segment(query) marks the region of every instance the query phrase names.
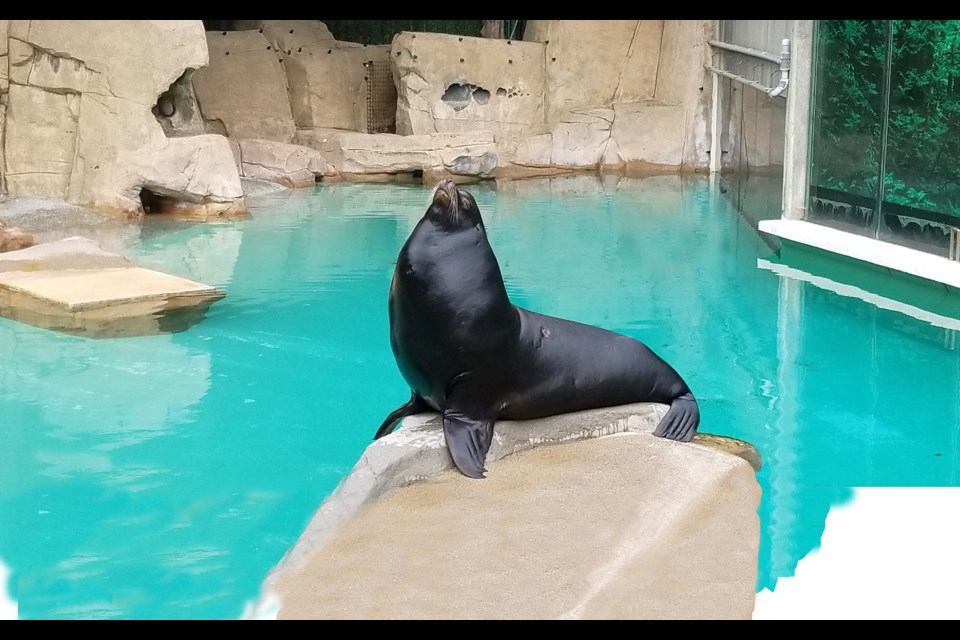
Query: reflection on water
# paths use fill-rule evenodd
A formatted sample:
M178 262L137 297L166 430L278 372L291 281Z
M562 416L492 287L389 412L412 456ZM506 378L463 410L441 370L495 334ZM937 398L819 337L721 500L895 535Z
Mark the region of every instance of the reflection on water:
M892 277L884 270L843 258L787 245L777 253L757 258L757 267L779 276L777 341L779 382L783 393L776 404L775 439L764 451L769 467L769 493L765 495L770 575L760 586L774 590L777 578L792 576L799 559L819 547L825 517L832 507L847 504L854 486L956 486L960 477L960 355L956 338L960 317L957 292L916 278Z
M775 262L761 258L757 262L758 268L769 270L787 279L797 280L809 283L842 296L854 298L867 302L879 308L898 312L925 322L955 332L960 330L960 308L954 294L943 287L928 287L928 295L922 307L906 302L901 298L918 298L919 295L907 296L897 299L841 281L836 281L826 276L814 274L781 262ZM914 293L921 293L923 283L910 283ZM844 280L857 280L849 275L852 270L848 269ZM890 290L893 286L881 286L880 290Z
M334 184L252 197L250 220L202 225L149 220L127 254L142 265L227 290L202 321L182 333L96 341L52 332L0 318L0 555L12 570L9 587L22 618L238 618L257 596L262 579L299 537L314 511L357 461L384 415L409 396L389 348L386 295L398 250L426 207L430 186L385 184ZM960 352L943 339L945 328L842 288L826 289L820 275L780 259L707 177L569 177L472 185L513 302L538 311L602 326L643 340L681 371L700 400L704 432L748 440L763 456L759 590L793 574L799 560L818 546L830 506L845 502L852 486L955 486L958 480L960 429ZM766 193L746 202L776 202L776 212L757 205L756 216L779 216L779 183L769 182ZM925 307L886 293L889 300Z
M60 302L15 290L9 289L0 293L0 316L42 328L78 336L106 339L133 336L145 336L183 331L203 320L210 305L224 296L224 292L217 290L209 290L196 294L177 295L169 294L161 298L120 301L113 300L90 308L76 310L70 309ZM89 289L91 285L89 280L81 285Z
M0 369L5 374L0 380L0 395L37 407L38 415L45 424L56 425L50 432L52 440L64 443L69 453L85 455L90 450L76 447L77 442L88 436L96 437L97 449L112 450L125 445L134 445L171 430L172 426L189 418L189 408L205 396L210 384L211 354L193 351L175 343L169 334L133 340L98 341L58 336L36 330L34 338L56 342L57 348L37 349L5 326L0 331L0 347L5 357L16 361L18 366Z

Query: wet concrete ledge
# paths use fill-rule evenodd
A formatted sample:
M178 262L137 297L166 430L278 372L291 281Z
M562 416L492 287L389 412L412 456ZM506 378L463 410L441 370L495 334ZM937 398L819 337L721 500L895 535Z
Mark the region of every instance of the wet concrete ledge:
M759 453L748 442L700 433L692 443L678 443L651 435L667 407L659 404L636 404L561 415L533 421L499 421L487 460L488 478L469 480L453 469L436 414L407 417L400 429L369 446L351 472L319 508L299 539L264 582L258 617L297 618L466 618L470 619L587 618L751 618L753 608L759 543Z

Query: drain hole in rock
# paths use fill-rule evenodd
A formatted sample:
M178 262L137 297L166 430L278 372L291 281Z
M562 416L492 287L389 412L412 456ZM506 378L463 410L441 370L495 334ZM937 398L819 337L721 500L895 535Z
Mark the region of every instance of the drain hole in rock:
M140 192L140 200L144 213L148 214L157 213L161 213L173 210L175 199L167 196L160 195L144 187Z

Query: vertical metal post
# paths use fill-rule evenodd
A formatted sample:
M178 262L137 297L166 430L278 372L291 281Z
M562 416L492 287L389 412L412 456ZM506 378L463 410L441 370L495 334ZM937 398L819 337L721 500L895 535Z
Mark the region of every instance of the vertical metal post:
M722 133L721 112L721 101L720 97L721 85L718 74L711 72L712 80L712 111L710 163L710 173L713 174L721 172L721 137Z
M889 125L890 99L892 76L893 32L893 20L887 20L887 38L885 58L883 96L881 107L881 142L878 183L875 208L876 224L874 231L874 238L879 239L882 222L882 206L885 190L885 179Z
M805 217L808 189L809 153L809 134L811 130L811 91L813 76L813 54L814 20L795 20L793 24L793 36L791 40L791 74L785 118L782 211L782 218L787 219L801 220Z

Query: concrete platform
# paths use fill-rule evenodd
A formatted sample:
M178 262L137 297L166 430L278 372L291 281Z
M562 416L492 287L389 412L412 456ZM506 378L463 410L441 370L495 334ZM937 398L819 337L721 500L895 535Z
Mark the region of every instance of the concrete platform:
M666 406L638 404L567 414L539 420L497 423L485 480L468 479L452 468L436 415L409 417L400 430L370 445L350 475L324 503L294 547L267 578L257 610L281 619L750 619L754 608L759 546L759 453L742 441L701 433L693 443L677 443L651 435Z
M227 295L222 290L183 278L132 265L124 257L104 252L94 243L71 237L57 243L55 248L41 245L0 255L0 315L44 328L92 337L115 337L179 331L201 319L211 304ZM84 268L65 268L77 264Z

